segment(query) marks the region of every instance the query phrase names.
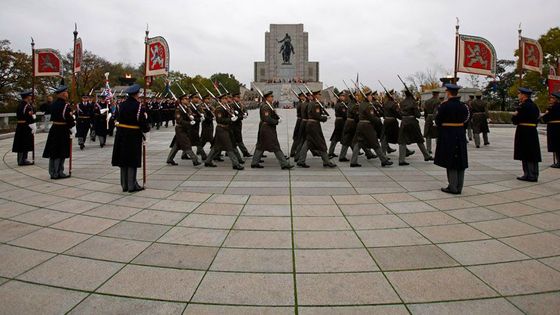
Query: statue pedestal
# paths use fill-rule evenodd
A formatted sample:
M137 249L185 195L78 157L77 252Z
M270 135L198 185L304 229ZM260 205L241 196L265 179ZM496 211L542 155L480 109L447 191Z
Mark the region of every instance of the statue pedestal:
M278 69L279 78L280 78L287 81L285 82L281 82L284 83L289 83L287 82L291 79L295 79L297 77L296 66L293 64L284 64L284 63L279 65L277 71Z

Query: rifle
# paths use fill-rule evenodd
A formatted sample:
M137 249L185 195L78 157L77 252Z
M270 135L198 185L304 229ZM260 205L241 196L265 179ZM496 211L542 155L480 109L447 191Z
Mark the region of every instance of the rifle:
M222 87L226 94L229 94L229 92L226 88L221 82L217 80L218 84ZM242 110L241 105L239 104L234 100L233 102L239 110ZM234 110L235 114L238 115L239 115L239 112L236 110Z
M413 98L415 102L417 102L416 98L414 96L414 94L413 94L405 83L400 76L400 75L397 74L397 76L401 82L404 86L406 90Z
M329 113L328 113L323 105L319 100L315 99L315 101L319 104L321 108L323 113L327 116L330 116ZM310 95L312 95L313 94L306 84L304 84L302 85L306 88Z
M202 101L203 99L203 98L199 91L193 83L191 84L197 94L200 98ZM209 108L207 104L203 102L204 105L207 111L209 111L212 115L213 118L215 118L215 116L212 110Z
M275 112L275 111L272 105L269 103L268 102L264 97L264 95L260 89L255 85L254 87L257 91L265 103L270 107L273 112Z
M333 89L333 94L337 99L339 101L346 107L347 110L348 108L348 107L346 103L340 99L339 95L337 95L334 91L334 87Z
M382 111L382 109L377 107L373 102L369 101L368 100L369 105L370 103L375 112L378 117L382 117L383 116ZM356 87L364 98L364 100L367 100L367 97L360 87L359 89L358 83L351 80L351 81Z
M226 107L208 88L204 87L206 90L211 96L211 97L215 99L219 105L223 108L232 116L234 115L231 111L231 110Z
M344 79L343 82L350 94L351 100L352 98L355 102L356 100L353 94L352 93L351 89L349 88Z

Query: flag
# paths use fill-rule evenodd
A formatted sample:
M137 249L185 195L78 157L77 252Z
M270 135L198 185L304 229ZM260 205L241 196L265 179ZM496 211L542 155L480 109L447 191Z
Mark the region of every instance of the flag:
M495 50L491 43L487 40L481 37L460 34L458 35L457 56L456 64L457 66L457 72L461 72L495 77L496 69L496 60L497 58Z
M38 77L41 76L63 76L63 68L62 59L60 53L53 49L35 49L33 58L34 66L34 76Z
M113 94L109 84L109 72L106 72L105 75L105 85L103 90L101 94L103 97L104 95L107 100L111 100L113 98Z
M549 95L556 92L560 92L560 76L554 75L549 75L548 78L547 82L548 82Z
M555 76L557 75L556 71L556 67L554 65L550 64L549 65L549 75Z
M77 38L74 47L74 56L73 67L74 73L77 73L81 71L81 65L83 58L82 42L81 38Z
M152 76L167 75L169 71L169 48L167 43L165 39L160 36L155 37L147 39L146 49L145 76Z
M525 69L538 72L542 74L543 60L543 51L541 46L538 41L529 38L521 37L520 41L521 57L522 68Z

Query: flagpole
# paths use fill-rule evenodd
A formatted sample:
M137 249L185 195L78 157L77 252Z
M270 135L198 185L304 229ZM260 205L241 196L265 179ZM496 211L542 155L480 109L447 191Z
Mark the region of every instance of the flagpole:
M518 62L518 73L519 77L518 81L519 83L519 87L521 87L523 81L522 77L523 71L522 65L524 56L523 55L524 53L522 47L521 33L522 35L521 23L519 24L518 33L518 55L519 59Z
M32 59L32 106L34 106L35 102L35 52L34 48L35 44L33 38L31 38ZM35 136L33 133L32 137L33 145L32 156L32 160L34 164L35 161ZM35 113L35 108L34 111Z
M454 69L453 84L456 84L457 82L457 75L458 59L457 61L458 56L459 36L459 20L460 19L456 18L457 22L455 27L456 31L455 36L455 52L454 65Z
M77 88L77 83L75 70L76 54L76 49L75 51L77 38L78 33L77 28L77 23L75 23L75 29L73 33L73 51L72 72L72 94L73 94L71 98L72 100L77 101L78 97L77 96L78 93Z
M147 70L149 65L148 56L148 48L149 30L148 25L147 25L145 33L145 74L144 81L143 98L143 102L142 106L146 106L147 84L148 77L147 76ZM146 182L146 144L144 140L143 143L143 159L142 163L143 169L143 186L145 186Z

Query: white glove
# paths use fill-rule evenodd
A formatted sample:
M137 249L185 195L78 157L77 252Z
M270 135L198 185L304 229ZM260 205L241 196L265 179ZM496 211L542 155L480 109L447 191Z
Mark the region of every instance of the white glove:
M282 119L280 117L278 120L279 125L282 121Z
M36 123L32 123L34 124L29 124L29 126L31 130L32 134L35 134L37 129Z
M200 120L201 122L205 121L205 117L203 116L201 116Z
M326 116L328 121L329 120L331 119L331 116Z
M248 112L244 113L243 117L246 118L248 117L248 113L246 113Z
M71 128L70 131L71 135L75 135L77 131L76 127L75 126Z
M190 123L191 125L195 125L197 123L193 120L191 120Z
M194 120L194 116L193 115L189 115L189 118L192 122Z
M109 119L113 116L112 115L110 112L107 117L107 119Z
M32 116L35 121L37 117L36 114L33 114Z
M106 108L102 109L101 108L100 113L103 114L107 113L108 109Z
M148 131L147 133L143 133L143 144L145 144L149 142L150 137L150 133Z
M231 121L235 122L236 120L237 122L238 117L237 116L233 116L231 119Z

